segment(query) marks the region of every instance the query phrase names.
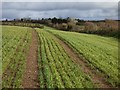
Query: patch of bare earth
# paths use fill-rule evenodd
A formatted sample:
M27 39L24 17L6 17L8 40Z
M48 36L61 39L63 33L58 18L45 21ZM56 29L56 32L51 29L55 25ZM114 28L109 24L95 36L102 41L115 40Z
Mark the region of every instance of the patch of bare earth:
M32 33L32 40L30 45L29 52L27 58L26 64L26 68L23 79L22 87L25 88L39 88L38 77L38 66L37 55L38 51L37 53L38 43L37 34L35 30L33 30Z
M96 85L97 85L96 89L97 87L102 88L108 88L112 87L106 80L104 76L96 72L96 70L92 69L87 62L74 51L71 47L58 37L56 35L55 38L60 44L64 49L69 56L75 63L79 64L83 72L86 73L86 74L91 76L92 82Z

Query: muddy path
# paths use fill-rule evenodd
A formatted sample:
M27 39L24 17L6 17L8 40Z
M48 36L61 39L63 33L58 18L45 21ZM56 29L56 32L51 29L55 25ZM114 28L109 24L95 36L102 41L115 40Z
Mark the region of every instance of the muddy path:
M82 71L91 77L92 81L96 87L97 89L97 87L102 88L112 88L112 86L106 81L105 77L101 74L97 73L95 69L92 69L86 61L86 60L79 56L65 41L64 43L64 39L63 41L59 36L57 36L48 31L50 33L55 37L55 41L56 39L62 47L63 47L65 51L72 60L76 63L80 65Z
M39 88L38 77L38 63L37 59L39 58L37 58L38 42L37 33L33 28L32 33L32 39L29 49L28 55L26 61L26 67L25 72L23 78L22 87L25 88Z

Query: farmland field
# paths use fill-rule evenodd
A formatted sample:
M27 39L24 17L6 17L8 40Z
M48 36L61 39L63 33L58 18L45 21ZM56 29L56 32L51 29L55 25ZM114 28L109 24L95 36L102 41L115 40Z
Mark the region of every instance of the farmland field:
M39 38L41 42L41 44L38 44L42 46L37 49L39 49L38 52L39 70L40 70L39 74L40 74L39 76L40 84L42 87L46 87L44 86L45 84L47 88L48 87L52 88L54 87L63 88L67 87L65 88L72 88L79 87L77 88L88 87L93 87L92 83L87 76L87 75L84 74L77 65L72 62L72 61L68 56L60 45L55 39L52 35L47 32L46 31L37 29L37 31L39 34ZM46 81L46 82L44 81L45 79ZM41 57L42 55L42 59Z
M37 28L24 27L12 26L2 26L2 86L5 88L19 87L23 87L24 88L26 84L24 84L24 75L28 72L26 71L27 66L29 66L35 63L34 61L38 61L37 62L36 68L32 69L31 73L28 74L30 74L34 73L34 69L37 74L31 75L30 76L30 82L38 85L34 87L41 88L84 88L105 87L116 87L120 82L118 78L118 40L115 38L109 37L105 37L94 35L84 34L80 33L70 32L61 31L51 28L45 26L43 29ZM34 57L30 57L30 55L35 55ZM36 50L32 50L35 46ZM33 81L32 78L36 78ZM28 60L33 60L31 61Z
M3 26L2 29L3 27L2 38L2 71L3 75L2 80L3 80L2 85L4 87L19 87L21 83L22 77L24 72L25 64L27 63L25 63L27 52L29 48L28 48L31 38L31 28L27 28L26 26L26 28L7 26Z
M50 28L46 28L46 30L48 30L54 34L58 36L71 46L77 53L85 57L88 61L88 63L95 67L100 71L105 74L108 79L107 80L113 85L117 84L118 80L119 82L118 75L118 40L114 38L103 37L95 35L80 34L78 33L70 32L58 31L54 30L50 30Z

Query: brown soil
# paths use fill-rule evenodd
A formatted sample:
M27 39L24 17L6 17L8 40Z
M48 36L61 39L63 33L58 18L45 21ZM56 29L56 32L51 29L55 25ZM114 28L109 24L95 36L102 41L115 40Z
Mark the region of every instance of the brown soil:
M32 33L32 40L30 45L30 49L28 54L26 64L26 68L23 79L22 87L25 88L39 88L38 77L38 68L37 55L38 51L37 53L38 43L37 34L35 30L33 30Z
M92 81L92 82L100 88L108 88L113 87L111 85L107 83L105 77L102 75L96 72L96 70L92 69L91 68L87 62L81 57L76 53L75 52L73 49L62 40L58 37L56 35L55 37L57 38L55 38L60 44L64 49L69 56L75 63L79 64L83 72L89 75L90 77L91 75Z

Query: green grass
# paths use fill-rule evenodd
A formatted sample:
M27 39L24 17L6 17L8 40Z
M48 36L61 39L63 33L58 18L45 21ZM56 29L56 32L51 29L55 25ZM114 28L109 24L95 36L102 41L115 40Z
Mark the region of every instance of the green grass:
M60 38L70 45L78 54L83 56L88 61L90 65L94 67L99 71L104 74L105 74L108 81L110 83L114 86L117 86L117 84L120 84L120 82L118 78L118 40L114 38L110 37L104 37L96 35L83 34L79 33L71 32L60 31L52 28L46 27L45 26L45 30L47 30Z
M39 37L40 45L38 49L38 54L39 70L39 77L40 87L45 88L43 87L52 88L83 88L85 87L92 88L94 87L93 83L92 83L90 78L82 72L79 66L72 61L61 46L56 40L54 36L47 32L41 29L37 29L37 30Z
M21 87L22 77L23 76L26 63L26 56L27 52L25 51L28 51L28 47L30 43L31 39L31 32L30 34L31 28L24 27L10 26L3 26L2 29L2 70L3 76L2 87L5 88L3 87L8 88L6 87L10 88L14 88L18 87L17 88Z

